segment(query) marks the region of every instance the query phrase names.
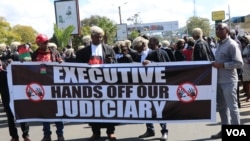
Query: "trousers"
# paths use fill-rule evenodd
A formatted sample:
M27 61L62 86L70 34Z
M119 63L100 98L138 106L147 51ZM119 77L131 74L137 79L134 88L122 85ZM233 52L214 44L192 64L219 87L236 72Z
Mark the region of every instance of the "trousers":
M7 72L5 71L0 71L0 93L2 98L3 106L7 116L8 123L9 133L11 137L17 139L19 138L18 133L18 132L15 121L14 116L11 110L9 105L10 101L10 96L8 84L7 79ZM20 122L22 133L23 131L22 137L24 138L29 136L29 124L25 122L21 123Z
M239 125L240 123L240 117L238 105L237 94L237 83L239 82L232 82L230 83L226 83L218 84L217 87L217 108L221 118L221 121L222 125Z
M101 133L101 128L106 128L106 132L109 136L109 134L114 134L115 130L115 125L117 124L111 123L89 123L90 127L91 126L93 134L100 135Z
M161 129L161 133L163 134L168 132L168 130L165 123L160 123ZM154 125L152 123L148 123L146 124L147 130L148 131L156 132L154 130Z
M50 127L50 122L43 122L43 130L45 137L47 135L51 135L52 133ZM55 122L56 128L56 134L59 135L63 135L63 130L64 126L63 122Z

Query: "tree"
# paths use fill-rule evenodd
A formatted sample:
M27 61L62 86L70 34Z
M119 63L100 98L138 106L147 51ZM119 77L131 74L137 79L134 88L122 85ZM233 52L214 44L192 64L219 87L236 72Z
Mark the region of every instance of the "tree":
M83 35L83 36L88 35L90 35L90 26L89 25L85 25L81 27L81 31Z
M60 28L55 24L54 25L54 35L56 42L58 46L58 50L61 50L59 51L63 50L64 47L68 45L68 41L71 39L71 35L75 28L73 25L71 25L65 28L66 29Z
M137 25L142 23L142 21L140 17L139 13L137 13L127 19L127 21L129 21L133 23L131 24Z
M99 19L103 18L97 15L93 15L88 18L83 19L81 22L81 26L90 26L90 27L94 25L97 25L99 20Z
M99 18L98 25L98 26L102 28L103 29L105 34L104 37L104 43L111 44L113 43L116 35L117 28L116 24L109 19L105 17L104 17L100 19Z
M105 34L104 39L104 43L111 44L113 44L113 42L115 38L117 29L116 24L115 22L104 16L105 17L101 17L99 16L96 15L92 16L90 18L86 18L81 21L81 23L83 35L90 35L90 27L94 25L98 26L104 30Z
M128 36L128 37L130 40L134 40L136 37L140 36L140 33L138 31L134 30L135 31L131 31L131 32Z
M191 17L187 20L186 24L187 23L186 27L187 26L186 30L187 28L187 33L189 33L189 36L191 34L193 29L196 28L201 28L203 30L203 34L204 36L208 36L210 35L209 33L211 29L209 21L209 19L205 18L198 17L194 16L195 17Z
M141 24L142 22L141 18L140 17L139 13L137 13L127 19L127 21L131 22L134 26L135 24L136 30L137 31L133 31L127 36L129 36L129 40L130 38L131 40L139 36L140 36L141 33L139 32L141 32L139 28L138 30L138 24Z
M4 17L0 17L0 43L4 43L9 44L14 41L19 41L21 39L20 36L19 36L13 32L12 33L12 28L9 23L8 23Z
M12 31L16 34L20 36L20 40L19 41L23 43L29 43L27 42L32 43L33 43L36 36L38 34L36 30L35 30L30 26L17 25L13 27Z

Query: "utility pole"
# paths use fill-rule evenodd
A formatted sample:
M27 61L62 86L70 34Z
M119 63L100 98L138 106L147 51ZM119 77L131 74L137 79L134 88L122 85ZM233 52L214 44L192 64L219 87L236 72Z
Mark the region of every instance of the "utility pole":
M119 7L118 5L119 16L120 24L122 24L121 11L120 5Z
M128 3L129 2L127 2L123 3L123 4L118 6L119 19L120 23L121 25L122 23L121 10L121 6L122 6ZM113 4L112 3L112 5L113 5Z
M231 31L231 19L230 10L230 6L228 4L228 10L229 22L228 20L229 24L229 28Z

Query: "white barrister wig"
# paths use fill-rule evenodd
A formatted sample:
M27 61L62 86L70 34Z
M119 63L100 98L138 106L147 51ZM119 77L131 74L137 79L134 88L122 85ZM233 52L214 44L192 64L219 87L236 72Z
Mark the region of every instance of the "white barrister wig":
M5 43L0 43L0 53L1 53L6 50L6 46L7 47Z
M78 46L78 50L79 50L85 47L84 45L80 45L82 46Z
M162 46L165 47L169 47L170 43L168 40L163 40L162 42Z
M10 45L11 52L17 51L19 45L21 45L21 43L16 41L14 43L13 41Z
M49 48L57 49L57 45L55 43L49 42L48 45Z
M74 49L72 48L68 48L70 49L67 49L63 52L67 55L66 56L73 54L74 54Z

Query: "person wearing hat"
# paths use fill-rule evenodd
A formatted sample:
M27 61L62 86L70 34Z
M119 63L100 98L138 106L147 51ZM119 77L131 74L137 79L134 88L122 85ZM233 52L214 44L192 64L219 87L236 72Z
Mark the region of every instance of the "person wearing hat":
M32 54L32 61L50 62L57 62L61 63L63 60L60 55L59 51L55 48L49 48L48 44L49 42L49 40L47 36L43 34L38 34L36 38L36 44L38 45L38 49ZM44 136L42 140L43 141L51 141L51 135L52 133L50 129L50 122L43 122L43 128ZM63 130L64 126L63 122L55 122L56 128L57 128L56 132L58 139L58 141L64 141Z

